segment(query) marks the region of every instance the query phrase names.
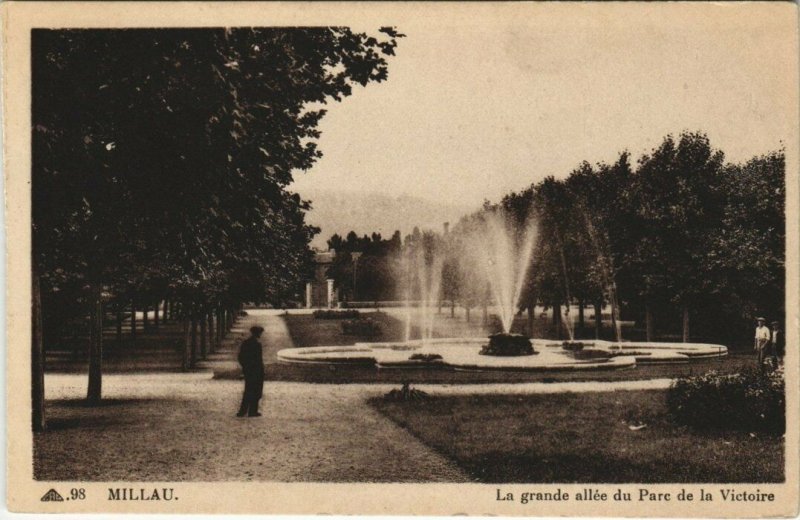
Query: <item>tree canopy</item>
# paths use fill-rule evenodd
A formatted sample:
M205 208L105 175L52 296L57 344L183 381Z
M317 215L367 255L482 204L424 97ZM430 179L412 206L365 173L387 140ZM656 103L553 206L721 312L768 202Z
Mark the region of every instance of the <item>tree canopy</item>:
M236 297L247 300L276 301L292 296L293 282L309 262L308 241L316 230L304 224L303 213L309 204L287 190L294 171L308 169L321 154L315 144L324 104L351 94L354 85L387 79L386 56L393 54L398 34L391 28L382 28L382 39L341 28L272 29L108 30L35 31L33 44L34 202L34 239L37 264L48 281L56 268L79 277L124 285L150 283L185 290L231 291L231 280L248 273L259 275L258 284L239 284L250 289Z
M532 265L525 300L566 302L569 283L570 299L609 301L618 295L623 312L638 321L646 308L652 307L671 317L677 308L699 319L697 334L725 341L744 331L756 313L783 317L785 240L785 158L782 149L740 164L725 164L723 152L714 148L705 133L686 131L677 137L666 136L660 145L640 158L635 169L631 166L628 152L621 153L616 163L591 165L584 162L562 181L549 177L521 192L509 194L497 205L516 215L536 214L540 241Z

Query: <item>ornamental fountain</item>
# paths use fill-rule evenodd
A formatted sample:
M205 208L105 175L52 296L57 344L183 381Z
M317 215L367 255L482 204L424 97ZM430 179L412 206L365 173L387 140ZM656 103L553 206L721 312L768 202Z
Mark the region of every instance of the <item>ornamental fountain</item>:
M441 297L444 254L435 248L412 247L403 255L401 276L405 283L405 341L359 343L349 346L334 346L285 349L277 353L279 360L290 363L351 364L371 366L383 369L425 368L443 368L474 371L575 371L625 369L648 363L683 363L698 359L727 356L727 348L721 345L690 343L634 342L622 341L613 281L608 272L605 282L610 289L617 341L589 340L574 341L570 317L567 310L569 341L534 339L511 332L513 322L537 247L537 226L532 221L517 227L501 211L487 214L463 252L461 260L475 267L487 283L503 331L488 337L460 337L438 338L434 333L437 310ZM591 226L589 232L597 248L596 231ZM562 252L561 257L563 273L566 277L566 261ZM419 337L411 339L415 324ZM476 279L473 283L482 284L484 280ZM597 260L604 265L603 258Z

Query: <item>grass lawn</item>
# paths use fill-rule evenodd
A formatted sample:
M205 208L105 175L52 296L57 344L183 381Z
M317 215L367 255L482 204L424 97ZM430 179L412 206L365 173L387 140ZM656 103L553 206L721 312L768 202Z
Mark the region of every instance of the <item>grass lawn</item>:
M378 341L398 341L402 339L404 334L404 324L399 320L383 312L363 312L362 317L371 319L379 323L381 330L381 334L374 336L346 335L342 333L342 319L317 319L309 314L289 314L282 316L288 327L293 342L296 347L304 347L330 345L351 345L357 342Z
M664 391L622 391L596 393L517 396L473 396L439 397L417 402L391 402L380 399L372 399L369 404L410 432L427 445L454 461L476 481L487 483L513 482L548 483L596 482L601 483L645 482L649 483L742 482L753 483L784 481L784 443L782 437L763 434L752 436L747 432L695 432L673 424L668 418ZM647 427L634 431L629 427L643 425Z

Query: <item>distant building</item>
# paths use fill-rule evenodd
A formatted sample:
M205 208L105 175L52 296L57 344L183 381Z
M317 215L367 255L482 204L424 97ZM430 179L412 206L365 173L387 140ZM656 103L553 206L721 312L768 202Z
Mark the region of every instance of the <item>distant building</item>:
M338 301L337 292L334 288L334 280L328 277L328 271L332 265L336 257L336 251L332 249L327 251L319 251L315 252L314 266L314 278L310 281L306 283L305 298L305 302L306 308L322 307L329 308L334 307Z

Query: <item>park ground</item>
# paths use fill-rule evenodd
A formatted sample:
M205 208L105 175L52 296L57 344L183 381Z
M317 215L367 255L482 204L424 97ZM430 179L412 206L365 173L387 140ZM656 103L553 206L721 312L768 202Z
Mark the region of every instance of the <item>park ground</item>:
M367 369L318 366L289 366L277 362L276 352L283 348L351 343L365 339L343 336L337 320L317 320L305 313L283 315L279 311L248 310L215 353L209 354L197 372L175 372L170 348L156 349L157 343L171 344L169 325L134 351L112 350L104 380L104 404L93 408L85 405L86 378L75 361L56 357L46 376L48 431L35 435L34 469L37 480L219 481L532 482L782 482L784 449L782 437L748 432L696 432L670 422L664 397L671 377L710 370L735 371L753 360L743 354L681 366L648 366L630 370L595 374L589 382L585 375L505 374L417 371L400 374ZM242 387L235 359L236 347L253 324L263 325L267 376L261 418L234 418ZM427 401L391 402L382 397L403 379L430 393ZM396 339L403 326L393 313L373 314L383 324L384 339ZM438 320L442 336L466 325L457 318Z

